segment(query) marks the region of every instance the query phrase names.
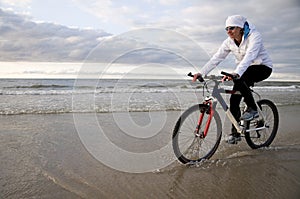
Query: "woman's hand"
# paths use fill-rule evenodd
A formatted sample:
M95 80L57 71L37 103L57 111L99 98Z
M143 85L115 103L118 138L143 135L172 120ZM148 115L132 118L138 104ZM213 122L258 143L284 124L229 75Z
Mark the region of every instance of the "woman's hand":
M199 73L196 74L195 73L192 81L194 82L198 79L201 83L202 82L205 80L201 77L203 76Z
M225 76L222 78L222 82L226 81L230 81L234 79L233 78L229 76ZM236 79L240 77L237 73L231 73L235 80Z

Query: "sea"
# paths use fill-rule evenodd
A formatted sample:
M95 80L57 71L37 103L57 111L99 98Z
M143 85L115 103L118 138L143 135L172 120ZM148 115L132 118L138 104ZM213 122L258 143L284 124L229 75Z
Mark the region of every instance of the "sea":
M168 80L154 79L0 79L0 115L39 114L83 113L90 113L131 112L166 111L178 111L183 110L192 105L201 102L211 91L213 82L208 83L208 92L201 83L188 80L176 80L172 79ZM300 81L296 82L280 81L264 81L254 86L253 90L260 94L262 98L271 99L277 106L291 105L300 104ZM231 84L220 84L226 89L231 89ZM229 99L228 95L223 97Z

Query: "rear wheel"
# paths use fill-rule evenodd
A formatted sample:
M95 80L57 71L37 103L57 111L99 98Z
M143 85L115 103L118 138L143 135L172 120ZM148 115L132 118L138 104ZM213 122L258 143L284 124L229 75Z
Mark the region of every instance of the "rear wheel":
M204 159L209 159L216 151L220 142L221 138L221 120L219 115L215 110L212 118L207 135L205 137L201 136L203 134L207 121L209 120L210 112L209 106L203 104L199 104L191 107L184 112L178 120L174 129L172 139L173 149L175 154L179 161L184 164L189 163L193 163L198 162ZM199 134L195 133L199 119L201 114L203 114L203 121L199 129Z
M259 107L263 113L264 119L261 118L261 115L258 119L247 122L247 129L251 129L258 128L262 127L262 130L258 130L247 132L245 133L245 137L246 141L251 148L255 149L263 147L266 147L270 145L274 139L277 133L279 122L279 116L277 108L274 103L269 100L264 99L257 102Z

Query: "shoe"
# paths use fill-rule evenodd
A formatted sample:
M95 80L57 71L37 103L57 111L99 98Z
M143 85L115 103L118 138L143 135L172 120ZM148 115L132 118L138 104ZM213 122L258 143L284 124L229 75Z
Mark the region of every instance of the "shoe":
M258 111L251 109L253 108L248 108L245 113L241 116L240 120L249 121L255 118L259 117Z
M241 142L241 134L237 132L235 128L233 126L232 128L232 133L226 138L226 142L229 144L237 144L240 140Z
M229 144L237 144L240 140L241 142L241 137L239 133L235 133L234 135L233 133L231 134L227 137L226 142Z

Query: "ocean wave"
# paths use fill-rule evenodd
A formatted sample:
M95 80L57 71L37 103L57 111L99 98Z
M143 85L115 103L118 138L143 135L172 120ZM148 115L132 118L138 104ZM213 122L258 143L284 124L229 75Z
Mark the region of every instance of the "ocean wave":
M78 114L91 113L112 113L131 112L151 112L170 111L182 111L183 109L176 107L171 107L169 108L159 108L155 109L151 108L138 108L126 110L128 108L116 109L111 109L105 108L101 109L89 110L74 110L70 109L54 110L48 109L50 110L4 110L0 111L0 115L26 115L26 114L30 115L32 114L33 115L38 114L36 115L43 114L66 114L70 113L75 114L80 113Z
M54 84L50 85L36 84L37 85L23 86L16 86L2 87L5 89L34 89L49 88L67 88L70 86L62 85L58 85Z
M297 91L300 87L297 85L292 85L288 86L257 86L252 89L256 90L269 91Z
M0 92L2 96L3 95L14 95L18 96L25 95L72 95L73 93L73 91L71 90L25 90L21 91L4 91Z
M73 114L98 113L112 113L133 112L163 112L178 111L182 111L186 110L189 106L181 106L177 105L171 106L150 106L144 105L146 106L122 107L124 106L118 107L114 107L112 108L108 106L101 107L97 107L93 109L79 109L65 108L33 109L4 109L0 110L0 115L18 115L35 114L39 115L40 114L69 114L69 113ZM290 104L276 104L277 107L285 106L289 106L300 105L300 103L292 103ZM224 111L220 109L222 108L217 108L219 113L220 113Z
M120 81L116 80L103 80L99 81L85 80L81 82L74 82L74 80L30 80L15 80L11 82L2 82L2 87L0 83L0 95L59 95L82 94L88 94L92 93L96 94L107 93L167 93L190 92L197 92L202 91L204 85L197 83L192 83L189 81L180 81L154 80L147 82L140 80L124 80ZM300 87L300 82L262 82L254 86L253 90L260 92L275 92L279 91L298 92ZM222 87L226 89L232 89L232 82L226 82ZM211 90L213 86L209 84L209 89Z
M104 89L98 90L100 89L96 90L34 90L14 91L0 91L0 95L19 95L17 96L24 95L70 95L89 94L93 94L97 95L102 94L127 93L172 93L189 92L193 92L193 90L180 90L160 89L144 89L140 90L124 89Z

